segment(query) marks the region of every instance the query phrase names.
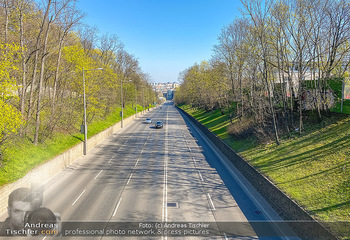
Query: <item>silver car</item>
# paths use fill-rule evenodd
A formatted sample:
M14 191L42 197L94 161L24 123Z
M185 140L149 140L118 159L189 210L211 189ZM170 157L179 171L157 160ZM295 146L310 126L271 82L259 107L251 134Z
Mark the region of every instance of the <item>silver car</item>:
M152 122L153 121L149 118L148 117L145 121L146 124L151 124Z

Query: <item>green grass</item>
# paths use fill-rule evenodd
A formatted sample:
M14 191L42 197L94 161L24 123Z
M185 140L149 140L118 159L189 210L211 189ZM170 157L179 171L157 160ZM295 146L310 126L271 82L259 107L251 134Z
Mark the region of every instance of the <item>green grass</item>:
M88 137L92 136L102 131L120 121L121 121L121 118L120 113L121 109L117 108L110 114L104 119L97 121L93 122L92 124L88 125ZM132 109L131 105L125 108L123 112L125 118L134 114L135 114L135 110ZM142 107L138 105L138 113L142 111ZM79 136L84 136L81 134L79 134Z
M256 145L256 140L252 138L251 139L247 139L236 141L233 137L228 134L227 129L230 123L230 120L228 112L226 110L225 115L222 115L220 110L215 110L207 112L202 109L194 109L187 105L179 105L177 106L184 110L192 116L196 118L199 122L209 129L224 141L228 144L238 153L246 150L251 148Z
M342 113L350 114L350 100L344 100L343 103L343 109ZM332 112L336 112L341 113L341 103L342 102L338 101L335 106L335 107L331 109Z
M311 130L303 136L292 139L284 140L279 146L273 143L269 145L255 147L241 153L241 155L270 179L282 190L295 200L309 212L314 217L324 221L350 221L350 131L350 117L348 117L318 130Z
M7 147L5 152L5 156L7 160L3 167L0 170L0 186L9 183L13 182L24 176L29 171L38 165L46 161L63 152L76 144L80 142L80 140L69 135L60 134L56 134L52 139L47 140L44 144L40 144L36 146L28 139L16 139L12 144Z
M7 144L5 151L5 162L0 169L0 186L13 182L26 175L33 168L45 162L62 153L77 144L83 141L84 135L79 133L79 128L75 133L71 134L55 133L53 137L47 140L43 143L36 146L28 139L21 138L17 138ZM120 112L120 108L115 110L103 120L95 121L88 125L88 137L90 137L113 125L121 120L119 113ZM128 105L124 111L124 116L125 118L134 114L136 112ZM138 112L142 112L142 107L138 106Z
M201 109L192 109L188 106L183 106L182 108L187 112L197 119L199 121L205 126L212 131L218 136L223 139L225 139L229 137L227 133L227 126L229 125L230 121L229 117L227 114L223 115L221 114L220 110L216 110L209 112L205 112L205 110Z
M179 106L200 121L204 125L216 133L229 144L239 154L279 187L285 193L297 202L315 218L324 221L350 221L350 116L346 115L337 115L329 118L318 124L305 124L306 130L302 136L296 133L290 138L281 135L281 144L277 145L274 143L258 145L255 139L237 140L224 133L230 120L218 113L220 111L206 112L200 109L195 110L185 105Z

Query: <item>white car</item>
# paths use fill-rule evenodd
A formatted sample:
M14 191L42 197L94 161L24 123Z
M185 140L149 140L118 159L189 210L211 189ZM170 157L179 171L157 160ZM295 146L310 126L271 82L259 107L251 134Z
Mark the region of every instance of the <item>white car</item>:
M149 118L148 117L145 121L146 124L151 124L152 122L153 121Z

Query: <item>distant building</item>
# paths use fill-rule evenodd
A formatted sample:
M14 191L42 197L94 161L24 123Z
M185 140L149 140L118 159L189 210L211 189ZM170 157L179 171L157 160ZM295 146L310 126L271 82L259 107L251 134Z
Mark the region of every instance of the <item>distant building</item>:
M322 91L317 90L314 86L311 81L319 78L318 74L310 71L306 70L301 77L305 85L302 89L302 102L304 109L309 110L316 109L317 107L324 108L328 109L334 106L335 102L334 89L329 88ZM299 85L299 75L298 71L293 70L289 75L286 73L283 74L284 82L281 78L279 74L276 74L276 78L274 84L275 85L279 85L284 86L286 92L288 97L292 97L296 99L298 97Z
M151 85L153 88L153 90L157 92L160 99L160 97L162 97L167 98L165 99L169 100L173 99L174 93L173 93L176 88L179 87L180 84L179 84L175 82L169 82L165 83L151 83Z

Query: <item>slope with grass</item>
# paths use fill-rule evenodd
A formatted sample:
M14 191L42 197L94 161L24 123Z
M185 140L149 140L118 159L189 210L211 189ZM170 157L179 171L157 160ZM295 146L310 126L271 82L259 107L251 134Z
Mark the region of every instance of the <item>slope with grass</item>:
M306 125L305 133L301 136L296 133L290 137L286 137L282 138L280 146L273 143L258 144L254 138L242 140L235 139L227 133L227 126L231 123L227 114L222 115L219 110L215 111L207 112L201 109L193 109L185 104L178 107L180 107L193 116L227 143L241 156L245 159L306 210L315 218L324 221L350 221L350 115L336 115L325 119L322 123Z
M6 144L5 155L5 159L0 169L0 186L17 180L26 175L33 168L45 162L62 153L77 144L83 141L85 135L79 133L79 129L76 129L74 133L63 132L59 133L55 133L53 137L40 144L39 143L36 147L29 138L17 138ZM88 138L102 131L115 124L121 120L120 113L120 108L115 110L104 119L97 120L88 125ZM135 114L135 112L130 105L125 108L124 113L125 118ZM138 105L138 112L142 112L142 107Z

